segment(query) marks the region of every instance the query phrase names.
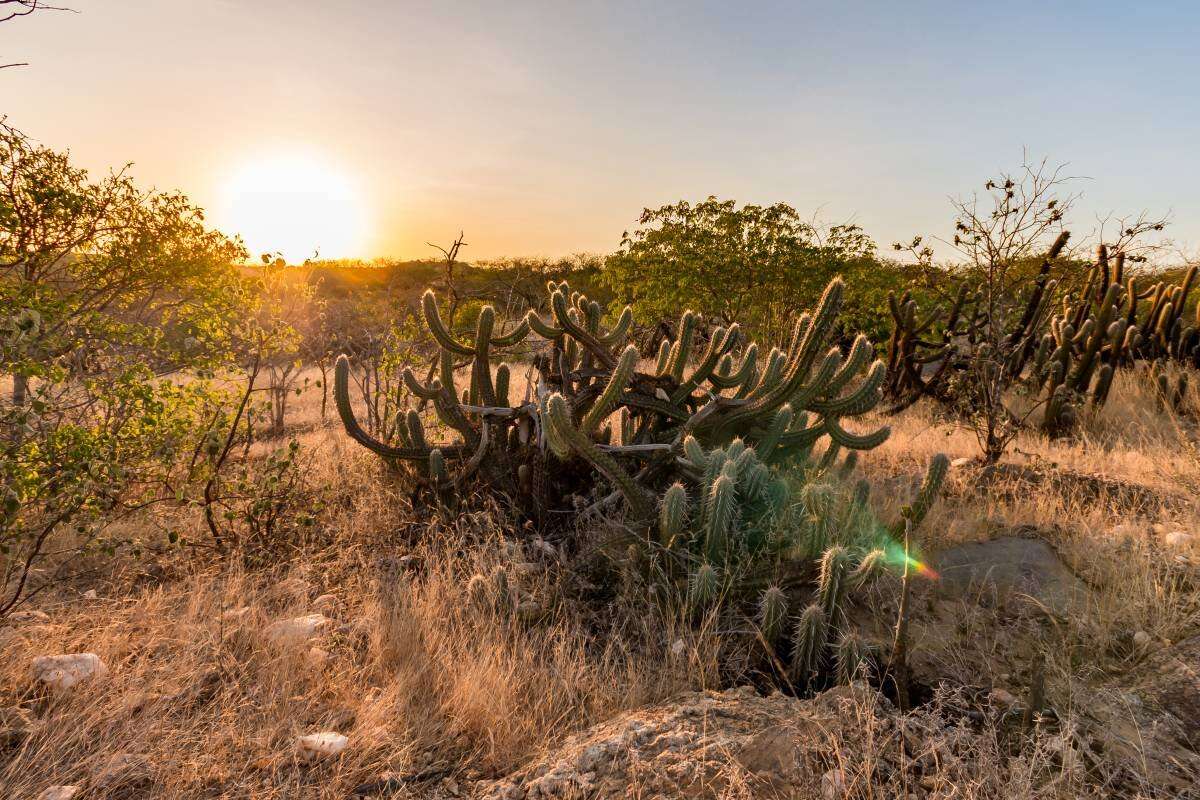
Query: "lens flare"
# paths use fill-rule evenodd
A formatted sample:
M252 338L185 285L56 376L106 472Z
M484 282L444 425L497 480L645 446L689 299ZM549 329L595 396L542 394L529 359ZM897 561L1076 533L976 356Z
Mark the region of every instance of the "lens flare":
M906 554L903 546L897 542L889 540L883 548L886 554L888 563L899 569L907 568L914 571L919 575L927 579L936 581L940 577L938 573L928 565L910 554Z

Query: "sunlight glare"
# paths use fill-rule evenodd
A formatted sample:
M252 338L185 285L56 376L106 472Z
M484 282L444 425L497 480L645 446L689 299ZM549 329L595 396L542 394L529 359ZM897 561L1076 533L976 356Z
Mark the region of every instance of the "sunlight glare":
M229 233L240 234L253 258L262 253L280 253L290 263L300 263L309 258L349 258L363 256L365 221L361 194L345 173L312 153L290 153L257 158L245 163L235 170L224 184L220 220Z

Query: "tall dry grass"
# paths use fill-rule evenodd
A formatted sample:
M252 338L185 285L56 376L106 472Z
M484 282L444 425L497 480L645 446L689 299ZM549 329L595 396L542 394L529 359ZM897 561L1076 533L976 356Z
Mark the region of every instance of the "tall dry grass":
M0 708L23 706L38 718L24 743L0 753L0 797L34 798L48 785L82 783L91 797L342 798L354 787L389 774L456 781L505 773L570 734L619 712L717 683L716 646L668 620L587 613L563 589L562 560L527 543L517 547L502 509L490 507L447 520L415 513L370 457L344 438L332 417L322 422L318 392L310 390L292 410L288 425L310 455L310 481L323 490L323 519L293 560L252 572L195 554L163 550L150 563L118 559L101 563L102 576L37 598L50 621L0 626ZM1200 631L1194 553L1165 547L1164 531L1200 531L1200 465L1191 421L1156 411L1147 386L1123 374L1104 412L1086 419L1079 440L1051 442L1032 434L1017 438L1009 463L1070 470L1139 486L1179 500L1134 513L1113 498L1055 485L980 488L971 467L954 468L948 494L921 529L922 543L929 551L1025 526L1051 541L1092 589L1087 608L1055 630L1008 630L1003 620L970 617L961 631L931 643L964 674L1000 681L1002 671L1020 669L1003 658L1005 648L1052 644L1051 693L1067 709L1095 683L1137 666L1127 638L1138 630L1165 644ZM978 451L972 435L920 406L892 420L892 439L861 461L880 516L893 519L934 452L969 458ZM30 681L30 660L39 654L97 652L111 669L107 678L62 696L51 696ZM472 602L465 587L473 574L489 575L501 564L545 607L544 618L526 622ZM265 629L274 621L313 612L316 599L330 593L330 628L307 646L282 648L269 644ZM297 735L333 729L350 736L348 751L334 761L309 766L296 758ZM202 536L198 521L175 512L169 523ZM146 538L167 527L164 520L141 520ZM98 600L81 596L95 587Z

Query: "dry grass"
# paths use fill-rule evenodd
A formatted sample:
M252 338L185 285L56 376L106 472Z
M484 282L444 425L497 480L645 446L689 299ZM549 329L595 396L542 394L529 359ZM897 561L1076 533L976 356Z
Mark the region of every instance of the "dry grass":
M593 641L573 616L560 609L546 621L532 626L470 603L464 586L474 572L488 574L506 555L494 520L484 516L450 525L429 524L425 544L412 550L422 564L418 575L376 561L361 534L269 575L210 569L129 597L112 587L98 600L60 598L43 606L53 622L3 629L0 706L30 702L42 718L36 734L0 768L5 797L33 797L50 784L80 782L99 773L114 756L131 753L146 758L146 773L125 781L137 797L345 797L348 789L386 773L496 774L514 767L548 741L622 710L696 684L688 669L660 658L652 663L612 643ZM29 680L29 661L39 653L96 651L110 668L110 675L87 691L56 698L41 695ZM312 599L327 592L337 597L333 628L305 646L271 646L264 630L271 621L312 613ZM305 767L294 758L296 736L329 729L350 735L352 745L333 767ZM376 494L341 521L348 533L359 523L369 531L387 498ZM312 645L330 653L325 665L311 662ZM539 592L545 581L537 576L527 588Z
M558 592L558 562L532 547L514 551L505 541L503 512L495 510L447 521L415 519L369 458L321 420L319 390L309 389L293 410L289 424L313 458L313 482L331 489L321 527L299 558L268 571L246 572L178 554L161 554L163 580L147 580L142 567L114 561L95 601L81 598L82 584L37 599L50 622L0 627L0 708L21 704L36 711L40 722L22 747L0 754L0 797L33 798L51 784L86 783L88 797L343 798L351 788L389 772L459 780L502 774L577 731L613 714L714 683L713 648L691 639L682 658L667 646L678 634L665 620L588 620ZM1067 709L1091 684L1137 664L1126 643L1133 631L1147 631L1158 642L1176 641L1200 631L1200 606L1190 554L1167 550L1160 537L1164 530L1200 531L1200 510L1193 498L1200 479L1193 425L1154 410L1147 387L1124 375L1112 401L1075 442L1048 442L1031 434L1016 441L1011 463L1049 465L1128 482L1185 500L1134 516L1111 500L1045 486L1032 490L978 492L968 469L955 468L949 497L930 517L922 532L927 549L988 536L1000 526L1034 525L1095 590L1087 609L1058 628L1008 631L994 618L968 621L973 641L949 638L964 673L1021 669L995 654L1019 642L1057 643L1049 665L1052 697ZM920 471L933 452L968 458L978 452L972 434L941 422L919 407L894 420L891 441L862 460L882 516L892 518ZM518 586L545 606L545 618L528 624L470 602L466 581L501 564L534 563ZM36 654L96 651L110 667L110 676L85 690L51 698L31 683L28 664ZM276 620L312 612L314 599L328 592L336 597L332 628L311 644L329 652L329 662L314 665L307 647L280 649L269 644L263 629ZM321 730L346 732L352 741L344 756L325 764L303 765L295 756L295 736ZM96 778L122 753L141 758L104 786ZM418 556L421 569L411 574L385 560L401 552ZM1034 796L1033 778L1014 780L1011 796ZM978 769L1000 769L1001 753L992 746Z

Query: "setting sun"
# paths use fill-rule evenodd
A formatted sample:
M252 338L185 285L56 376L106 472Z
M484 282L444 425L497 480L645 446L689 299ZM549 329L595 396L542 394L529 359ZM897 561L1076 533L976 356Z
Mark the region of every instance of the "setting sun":
M240 234L252 254L279 253L292 264L308 258L342 258L362 256L365 230L364 211L359 192L345 173L311 153L288 153L252 159L236 168L224 184L218 214L220 223L231 232Z

